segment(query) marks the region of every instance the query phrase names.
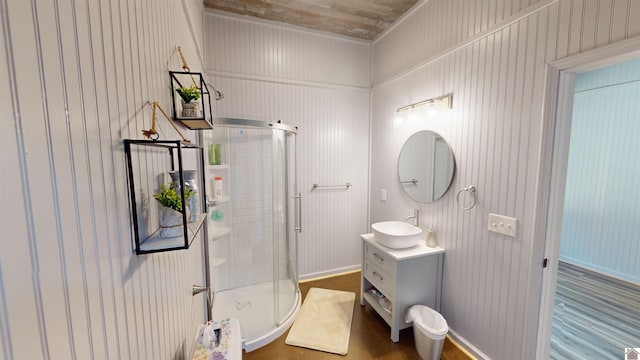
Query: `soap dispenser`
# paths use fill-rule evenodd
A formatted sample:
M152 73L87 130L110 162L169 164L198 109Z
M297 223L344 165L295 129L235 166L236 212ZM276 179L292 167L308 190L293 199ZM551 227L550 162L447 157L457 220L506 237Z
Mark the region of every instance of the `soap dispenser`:
M435 233L432 228L432 225L429 225L429 227L426 232L426 245L429 247L436 247L437 245L437 241Z

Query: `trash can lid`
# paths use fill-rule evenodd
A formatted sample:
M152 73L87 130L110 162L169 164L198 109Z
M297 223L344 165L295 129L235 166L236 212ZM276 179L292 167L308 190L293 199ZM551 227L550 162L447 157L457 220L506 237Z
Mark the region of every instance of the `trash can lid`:
M448 324L442 315L436 311L424 305L413 305L408 309L406 316L406 323L413 321L414 326L415 326L427 335L437 339L444 338L448 331Z

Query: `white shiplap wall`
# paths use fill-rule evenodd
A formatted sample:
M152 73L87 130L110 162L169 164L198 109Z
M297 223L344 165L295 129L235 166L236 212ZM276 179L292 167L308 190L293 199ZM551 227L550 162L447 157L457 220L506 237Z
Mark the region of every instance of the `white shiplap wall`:
M4 174L1 184L0 293L0 357L4 359L118 359L179 358L188 356L197 323L206 318L202 297L191 298L190 284L203 283L202 242L197 239L190 250L140 256L133 252L127 182L122 138L141 138L141 130L150 126L150 111L145 102L154 98L169 108L167 61L176 45L182 45L194 68L201 68L188 24L185 13L202 14L202 4L193 0L137 1L25 1L1 0L0 77L2 115L0 122L1 157ZM159 130L162 138L176 138L168 124L161 124ZM179 68L174 57L172 65Z
M342 85L370 88L370 42L348 39L293 27L286 27L276 23L237 17L229 14L210 11L205 16L206 55L207 72L214 74L221 74L254 79L281 81L285 80L297 82L306 81L325 86Z
M243 117L270 120L281 120L299 127L297 139L297 167L300 191L302 195L302 217L303 231L299 237L300 269L301 277L310 277L358 267L360 263L360 245L359 234L367 232L369 109L370 45L365 42L341 38L260 21L250 21L216 13L207 13L205 17L207 65L207 71L215 85L225 93L225 99L215 103L214 113L218 116ZM311 190L313 183L324 185L343 184L347 182L354 184L348 191L343 188Z
M495 359L532 359L536 341L524 334L535 334L537 314L526 314L531 302L537 302L537 294L529 294L530 281L539 282L541 254L533 252L542 238L533 238L533 219L536 202L542 125L546 70L546 63L640 34L640 2L633 0L573 0L532 2L529 9L519 2L501 2L503 16L489 16L486 26L471 26L468 17L473 16L476 24L484 24L485 15L496 13L496 1L457 2L431 0L421 6L438 12L417 10L389 33L374 43L374 85L372 99L372 129L371 210L371 222L405 218L408 210L416 206L402 191L397 181L396 161L403 143L411 133L421 129L429 129L440 133L452 147L456 157L457 172L450 192L434 203L421 206L421 224L433 224L440 243L446 250L443 285L442 312L455 334L480 354ZM396 107L448 93L454 93L453 110L447 117L425 120L393 127ZM518 237L509 238L486 232L488 212L518 217ZM477 186L478 205L470 211L463 211L456 206L455 197L457 190L470 184ZM442 41L436 24L447 24L447 34L457 34L449 41ZM458 16L452 8L468 9L471 15ZM387 202L379 201L379 191L387 188ZM433 38L426 29L436 25ZM405 56L407 61L393 60Z
M424 1L411 10L411 14L400 23L397 30L387 31L375 40L377 44L385 46L374 46L373 50L375 71L373 75L373 82L377 84L393 76L406 71L417 64L440 54L449 48L500 24L523 10L536 3L545 2L544 0L487 0L481 1L452 0L448 1Z
M637 203L640 198L640 191L636 185L640 180L640 144L637 140L640 134L640 58L586 73L577 74L571 125L571 139L567 169L567 180L565 192L560 255L563 260L640 284L640 245L638 241L640 210Z

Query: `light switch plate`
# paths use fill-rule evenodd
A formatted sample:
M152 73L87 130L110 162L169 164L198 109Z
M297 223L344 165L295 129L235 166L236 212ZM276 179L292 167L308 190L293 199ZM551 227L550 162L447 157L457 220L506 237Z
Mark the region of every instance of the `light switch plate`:
M488 219L488 229L489 231L513 237L516 237L517 231L517 219L505 216L490 213Z

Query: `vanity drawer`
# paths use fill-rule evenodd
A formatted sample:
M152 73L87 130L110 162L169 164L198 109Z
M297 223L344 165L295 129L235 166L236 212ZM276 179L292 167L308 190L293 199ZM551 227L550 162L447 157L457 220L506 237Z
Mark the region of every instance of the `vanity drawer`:
M442 277L443 250L439 248L428 248L422 241L415 247L398 250L384 247L376 241L374 234L361 234L362 241L361 256L361 304L369 303L374 310L391 326L391 338L392 342L399 342L399 331L412 325L405 323L405 314L410 307L415 304L423 304L439 311ZM368 292L373 286L384 295L390 302L391 307L390 312L382 306L380 296L375 292ZM385 306L389 304L384 300Z
M391 256L375 247L365 243L365 259L374 265L384 272L395 277L397 265L395 260Z
M392 299L394 298L395 278L393 275L389 275L379 268L368 261L365 261L364 266L364 275L368 281L381 291L383 292L386 297Z

